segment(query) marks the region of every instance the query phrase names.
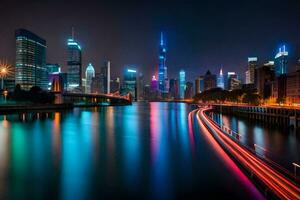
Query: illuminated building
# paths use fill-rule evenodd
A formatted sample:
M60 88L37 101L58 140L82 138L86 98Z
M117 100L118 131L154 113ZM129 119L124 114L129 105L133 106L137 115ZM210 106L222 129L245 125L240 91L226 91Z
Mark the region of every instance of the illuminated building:
M67 40L69 41L67 42L68 48L67 62L68 70L68 90L73 90L77 88L77 89L82 87L82 63L81 48L77 41L75 41L73 35L72 38Z
M227 78L228 90L232 90L241 89L242 85L240 80L238 79L238 75L234 72L228 72Z
M288 51L286 50L286 46L284 45L281 47L280 47L278 52L275 57L275 75L278 76L282 74L286 74L287 72L288 56Z
M48 73L52 73L59 72L61 71L60 66L57 64L53 64L47 63L46 66Z
M185 87L186 87L185 76L185 71L183 70L182 69L179 73L179 97L180 99L184 99Z
M217 79L217 87L224 89L225 88L224 81L224 77L223 72L221 67L220 72ZM200 84L199 87L200 89Z
M33 33L27 30L23 29L19 29L15 31L16 47L16 54L15 77L15 83L20 85L22 89L27 90L34 86L37 86L47 91L48 83L48 77L46 65L46 41L40 37Z
M133 69L130 67L125 70L122 89L122 94L125 95L129 93L131 94L134 101L137 101L137 71Z
M110 61L106 61L105 60L103 68L102 66L101 69L101 73L100 71L101 77L101 83L103 86L103 91L100 93L109 94L110 92Z
M257 59L258 61L257 57L249 57L248 60L248 68L246 72L246 84L254 84L255 82L255 70L257 67Z
M86 70L85 74L86 78L85 93L91 93L92 80L95 76L95 72L94 68L91 63L89 63L86 69Z
M155 76L156 75L152 76L150 87L151 90L153 91L157 91L158 87L158 82Z
M67 75L66 73L58 72L52 72L54 73L49 73L48 78L49 82L48 86L48 90L52 92L60 93L64 92L67 88Z
M159 49L159 57L158 74L158 87L160 92L163 93L168 93L169 89L169 83L167 74L166 57L166 43L163 36L163 33L161 33Z
M204 90L208 90L214 88L216 88L217 84L216 83L216 75L212 74L210 74L212 73L208 70L204 76L203 80L204 84Z

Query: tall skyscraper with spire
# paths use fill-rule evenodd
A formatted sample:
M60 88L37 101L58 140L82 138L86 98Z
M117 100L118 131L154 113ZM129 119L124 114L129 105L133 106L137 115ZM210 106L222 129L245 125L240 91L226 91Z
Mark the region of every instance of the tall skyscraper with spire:
M166 43L164 37L163 32L161 32L159 50L159 57L158 74L158 88L161 93L168 93L169 91L169 83L167 74L166 59Z
M224 81L224 77L222 68L221 67L220 72L217 79L217 87L224 89L225 87Z
M82 84L82 63L81 52L81 48L77 41L74 38L74 31L72 28L72 38L68 39L67 46L68 44L68 56L67 60L68 72L67 76L68 90L72 90L77 88L81 88Z

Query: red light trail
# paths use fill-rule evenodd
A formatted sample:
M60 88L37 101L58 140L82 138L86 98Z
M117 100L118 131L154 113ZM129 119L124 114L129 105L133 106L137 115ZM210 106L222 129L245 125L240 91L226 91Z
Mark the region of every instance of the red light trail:
M282 174L273 168L268 164L259 158L249 150L243 147L233 140L220 129L204 112L210 109L204 108L206 109L199 109L196 115L201 128L205 133L209 132L209 133L215 137L207 137L209 140L215 140L210 142L214 144L214 148L221 149L216 147L217 143L219 147L221 146L226 149L228 154L235 158L243 167L255 175L276 195L281 199L292 199L290 200L300 199L300 190L299 185L297 185ZM215 142L218 141L218 143Z

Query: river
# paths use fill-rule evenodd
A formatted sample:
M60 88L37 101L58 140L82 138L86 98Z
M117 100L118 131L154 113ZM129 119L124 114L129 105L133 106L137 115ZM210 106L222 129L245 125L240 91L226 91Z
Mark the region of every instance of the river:
M223 151L204 134L195 117L189 116L192 109L189 105L181 103L135 103L131 106L95 108L88 109L76 108L72 111L56 112L44 118L20 120L18 115L0 116L0 199L100 199L132 198L149 199L196 199L205 198L214 199L218 198L227 199L263 199L262 195L256 188ZM294 140L288 137L283 140ZM260 136L262 141L266 137Z

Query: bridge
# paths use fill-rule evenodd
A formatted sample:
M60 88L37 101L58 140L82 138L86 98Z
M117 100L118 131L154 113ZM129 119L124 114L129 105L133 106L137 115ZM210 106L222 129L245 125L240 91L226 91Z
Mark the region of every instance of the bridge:
M65 92L63 93L55 93L56 97L56 102L54 103L72 103L75 107L104 106L125 105L131 105L131 100L130 95L123 96L111 94L100 94L92 93L88 94L82 93L75 93Z

